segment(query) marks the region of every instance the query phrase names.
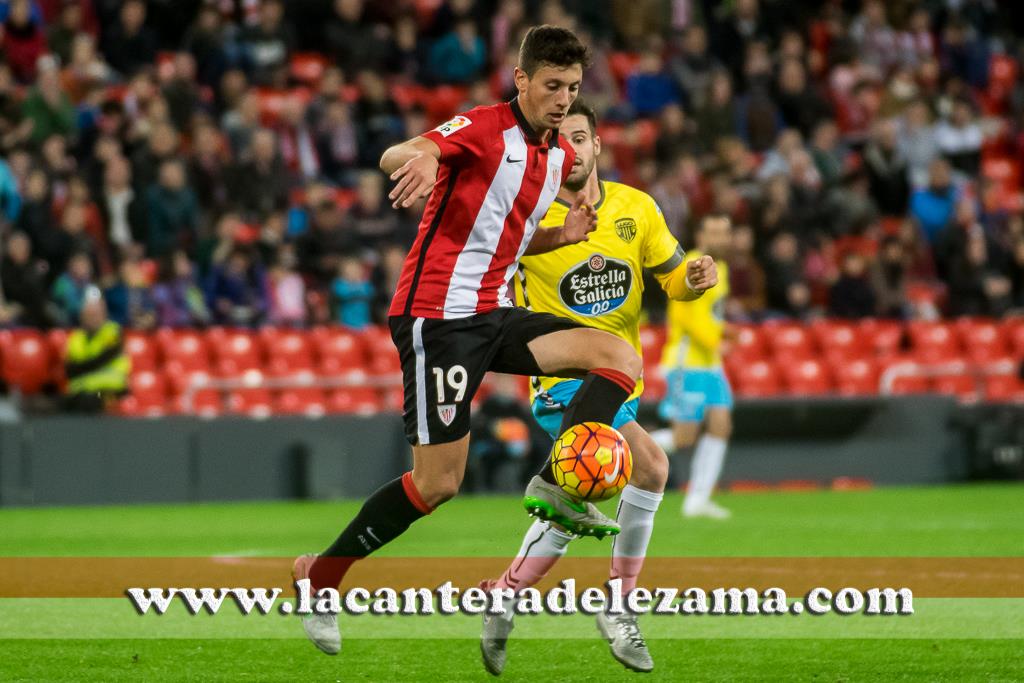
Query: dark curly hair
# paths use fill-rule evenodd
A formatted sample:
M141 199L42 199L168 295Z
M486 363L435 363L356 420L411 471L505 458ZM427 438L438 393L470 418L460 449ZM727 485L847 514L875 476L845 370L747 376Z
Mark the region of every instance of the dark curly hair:
M591 57L589 49L568 29L548 25L534 26L527 32L520 47L518 67L531 77L541 65L545 64L560 67L567 67L578 64L585 68L589 66Z

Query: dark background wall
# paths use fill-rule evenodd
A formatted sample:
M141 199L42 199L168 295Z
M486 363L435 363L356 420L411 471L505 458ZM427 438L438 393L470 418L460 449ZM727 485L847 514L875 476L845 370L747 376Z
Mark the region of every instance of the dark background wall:
M0 425L0 505L46 505L305 498L362 497L410 467L411 452L403 437L400 417L392 414L369 417L334 416L317 419L282 417L260 420L241 418L202 419L181 417L145 421L107 417L49 417L29 418ZM967 445L955 418L958 408L951 399L936 397L905 397L901 398L746 401L736 406L736 428L722 480L754 479L771 482L789 479L829 480L839 476L864 477L880 484L933 483L965 479L968 471ZM516 486L514 475L500 479L512 491ZM651 419L650 406L640 421Z

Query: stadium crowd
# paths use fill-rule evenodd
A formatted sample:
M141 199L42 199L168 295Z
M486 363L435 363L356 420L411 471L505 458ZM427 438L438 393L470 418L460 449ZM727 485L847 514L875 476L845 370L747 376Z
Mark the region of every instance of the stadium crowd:
M710 0L408 0L374 4L358 0L5 0L0 1L0 220L2 235L2 326L76 326L88 291L101 288L112 320L129 327L275 324L298 326L334 321L357 330L382 319L423 206L392 210L377 162L384 148L438 124L454 112L512 97L512 69L524 28L540 22L573 27L595 52L582 92L602 117L601 177L636 185L652 193L684 246L696 219L709 210L726 211L735 223L730 318L1002 316L1024 307L1024 207L1019 160L1024 149L1024 91L1017 79L1024 13L1016 4L982 0L858 1ZM650 286L649 315L657 321L664 307Z

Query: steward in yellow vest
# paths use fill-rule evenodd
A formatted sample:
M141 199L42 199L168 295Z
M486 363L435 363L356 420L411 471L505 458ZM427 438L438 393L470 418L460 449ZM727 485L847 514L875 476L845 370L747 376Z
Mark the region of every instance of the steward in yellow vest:
M82 327L72 332L67 339L65 369L68 380L67 391L68 407L73 410L88 412L102 411L113 399L126 393L131 360L124 353L121 327L108 319L105 301L96 289L87 294L81 313Z

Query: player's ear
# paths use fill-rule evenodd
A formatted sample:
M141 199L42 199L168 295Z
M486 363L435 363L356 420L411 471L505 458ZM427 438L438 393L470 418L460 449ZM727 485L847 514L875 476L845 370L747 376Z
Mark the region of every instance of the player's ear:
M594 135L593 138L594 149L595 157L600 155L602 147L601 139L599 135Z
M526 90L529 82L529 76L525 71L518 66L514 67L514 82L518 91L523 92Z

